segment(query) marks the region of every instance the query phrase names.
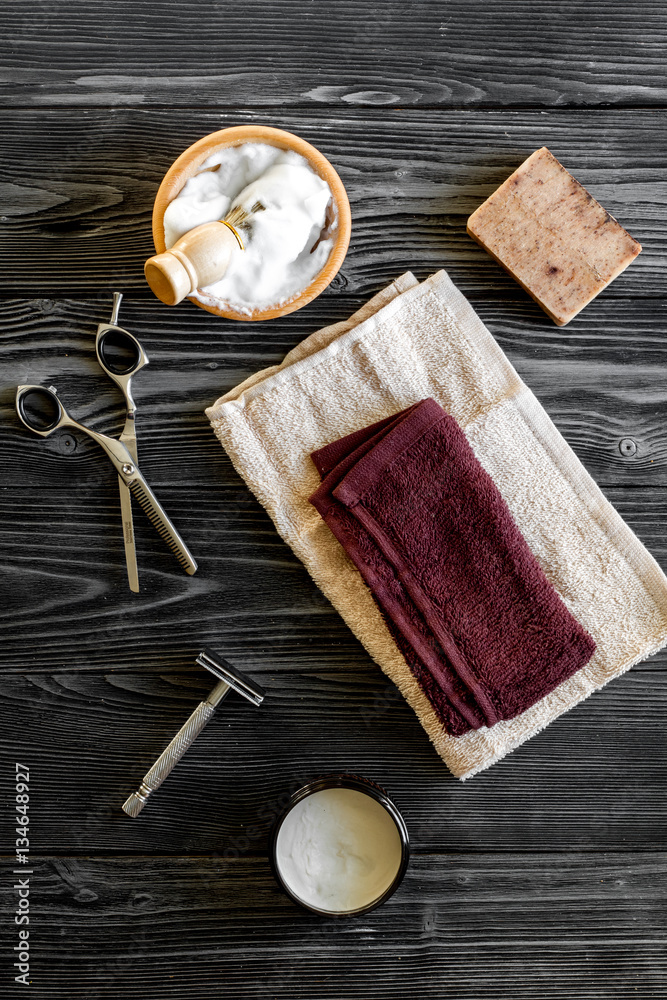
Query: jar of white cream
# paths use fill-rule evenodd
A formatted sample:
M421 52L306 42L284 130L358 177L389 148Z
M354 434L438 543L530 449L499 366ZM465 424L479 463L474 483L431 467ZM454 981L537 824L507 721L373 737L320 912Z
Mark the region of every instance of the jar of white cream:
M409 856L409 835L401 814L383 789L366 779L346 774L332 774L312 781L295 792L273 828L270 846L270 859L276 879L289 896L303 907L321 915L348 916L367 912L385 901L397 888L406 870Z
M289 314L310 302L331 283L342 263L350 241L351 217L348 197L338 173L319 150L297 135L263 125L243 125L219 130L195 142L177 158L165 175L156 196L152 222L155 250L159 257L201 225L222 220L233 202L249 212L247 236L242 236L221 278L196 289L188 298L199 307L218 316L244 321L263 321ZM172 304L179 300L161 292L155 273L155 257L146 263L148 282L162 301ZM200 273L188 259L178 258L196 285ZM251 200L245 205L244 191Z

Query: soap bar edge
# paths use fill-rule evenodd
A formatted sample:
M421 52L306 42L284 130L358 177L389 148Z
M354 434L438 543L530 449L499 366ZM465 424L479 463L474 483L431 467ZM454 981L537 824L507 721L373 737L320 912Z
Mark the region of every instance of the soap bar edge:
M562 327L568 324L588 303L583 303L579 310L567 319L563 320L556 317L546 306L499 258L471 231L467 224L466 229L467 234L515 281L548 316L557 326Z
M543 145L534 151L520 164L507 177L475 210L468 218L466 224L466 233L488 253L491 258L503 268L558 326L565 326L587 305L628 267L642 251L642 246L569 171L554 155L548 147ZM618 229L636 248L635 252L626 259L621 259L618 266L612 271L602 287L582 302L578 308L564 319L556 316L541 298L528 287L506 263L497 256L489 246L474 230L476 219L485 209L490 208L495 201L502 200L517 174L528 172L532 162L546 155L577 185L586 196Z

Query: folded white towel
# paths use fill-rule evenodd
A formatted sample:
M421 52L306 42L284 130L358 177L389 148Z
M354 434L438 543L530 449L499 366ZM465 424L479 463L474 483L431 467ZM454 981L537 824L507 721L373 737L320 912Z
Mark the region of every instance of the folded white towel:
M667 643L667 577L600 491L464 297L442 270L421 284L406 273L346 321L316 332L291 351L280 365L258 373L221 398L205 412L237 470L272 517L280 533L369 652L414 708L436 749L454 775L464 779L489 766L614 677ZM363 580L308 500L320 482L310 452L430 396L461 424L481 464L493 478L540 565L574 616L583 624L597 644L596 654L584 668L521 716L455 738L447 735L396 647Z

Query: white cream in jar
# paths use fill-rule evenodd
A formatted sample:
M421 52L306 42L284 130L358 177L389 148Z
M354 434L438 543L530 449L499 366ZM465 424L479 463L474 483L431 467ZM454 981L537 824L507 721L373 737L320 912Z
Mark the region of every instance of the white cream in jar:
M307 906L328 913L347 913L369 907L390 888L397 879L403 863L403 847L396 821L381 802L362 791L347 787L327 787L301 798L288 812L279 827L274 849L274 860L280 879L293 896Z
M333 247L333 238L325 238L331 228L332 194L328 184L314 172L303 156L265 143L245 143L236 146L226 147L211 155L169 204L164 214L165 245L168 250L186 233L201 224L224 218L231 208L239 205L248 210L259 200L266 210L253 214L244 237L245 249L234 250L226 273L219 281L198 290L192 296L202 302L228 306L242 314L285 304L299 295L323 268Z

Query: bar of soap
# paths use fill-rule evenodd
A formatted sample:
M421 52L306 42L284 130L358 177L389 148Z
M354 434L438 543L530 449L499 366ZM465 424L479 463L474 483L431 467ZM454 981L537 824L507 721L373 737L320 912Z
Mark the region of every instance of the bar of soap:
M641 250L640 246L559 162L545 146L531 155L470 217L467 224L467 232L512 275L558 325L565 325L631 263Z

